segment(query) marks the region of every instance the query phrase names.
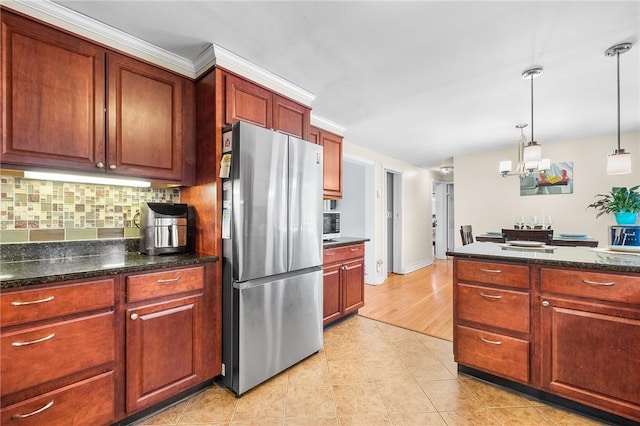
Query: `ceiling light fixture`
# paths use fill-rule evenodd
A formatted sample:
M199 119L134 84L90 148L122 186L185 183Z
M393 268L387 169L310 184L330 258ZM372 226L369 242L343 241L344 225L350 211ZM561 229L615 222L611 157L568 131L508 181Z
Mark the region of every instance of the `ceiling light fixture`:
M536 142L534 138L534 129L533 125L534 121L533 83L533 79L540 75L543 69L542 67L533 67L522 72L522 79L531 79L531 139L528 143L523 129L529 124L523 123L515 126L521 130L521 136L519 141L518 154L518 164L515 170L512 172L512 162L509 160L500 162L499 166L499 170L502 177L513 176L525 177L536 171L543 171L550 168L550 159L542 159L542 154L541 145Z
M632 167L631 154L627 152L621 147L620 136L621 131L620 128L620 54L624 53L631 49L633 43L623 43L612 46L604 52L606 57L616 56L617 60L617 148L613 153L608 155L607 160L607 175L618 175L631 173Z
M123 186L138 187L149 187L151 186L150 182L138 180L115 178L110 178L98 176L81 175L65 174L48 172L24 171L24 179L30 179L56 181L97 184Z
M448 174L452 172L453 170L453 166L451 165L447 165L445 166L441 166L440 168L440 172L444 174Z

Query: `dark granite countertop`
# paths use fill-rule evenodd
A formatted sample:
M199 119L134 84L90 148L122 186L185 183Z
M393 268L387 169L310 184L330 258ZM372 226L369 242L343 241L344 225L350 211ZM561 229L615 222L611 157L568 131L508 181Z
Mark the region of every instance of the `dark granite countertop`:
M512 247L504 244L489 242L474 242L474 243L456 248L447 252L447 256L495 261L502 261L542 265L605 271L640 273L640 255L615 252L605 248L546 246L542 248L528 248Z
M325 249L329 248L333 248L350 245L359 244L370 241L370 239L368 238L344 237L333 239L323 241L323 248Z
M46 245L40 244L2 245L2 262L0 272L0 289L6 289L69 280L84 279L107 275L136 272L148 270L194 265L218 261L218 256L190 254L170 254L151 256L125 250L132 245L114 242L107 244L85 243L86 247L76 244L59 243ZM30 252L33 258L27 257Z

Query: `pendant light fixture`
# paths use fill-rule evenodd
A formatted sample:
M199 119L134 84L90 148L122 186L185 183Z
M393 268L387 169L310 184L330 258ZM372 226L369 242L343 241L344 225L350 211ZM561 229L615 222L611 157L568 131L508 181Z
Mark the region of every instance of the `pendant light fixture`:
M620 140L621 136L620 123L620 54L624 53L631 49L633 43L623 43L612 46L605 51L605 56L610 57L615 56L617 60L617 148L613 153L608 155L607 162L607 175L618 175L631 173L632 166L631 155L630 153L625 151L621 146Z
M518 148L518 164L515 170L511 171L512 161L501 161L499 167L500 173L502 177L515 176L525 177L536 171L542 171L550 168L550 159L542 159L542 154L541 145L536 142L534 138L534 120L533 85L533 79L540 75L543 69L542 67L533 67L522 72L522 79L531 79L531 139L528 143L523 129L528 125L525 123L516 125L517 128L521 130L521 135Z
M523 160L527 169L533 169L537 168L537 162L542 161L542 154L541 145L536 142L534 138L534 101L533 90L534 86L533 84L534 78L538 77L542 72L543 68L541 67L535 67L522 72L522 79L530 79L531 83L531 139L529 143L523 147Z

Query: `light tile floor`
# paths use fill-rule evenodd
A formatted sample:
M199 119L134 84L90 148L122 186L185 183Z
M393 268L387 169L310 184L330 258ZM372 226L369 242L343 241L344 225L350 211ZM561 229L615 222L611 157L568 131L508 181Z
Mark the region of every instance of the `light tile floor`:
M324 331L324 349L238 398L231 392L217 386L213 386L138 424L146 426L177 425L185 426L221 425L439 425L600 425L595 421L536 401L457 373L450 342L355 315Z

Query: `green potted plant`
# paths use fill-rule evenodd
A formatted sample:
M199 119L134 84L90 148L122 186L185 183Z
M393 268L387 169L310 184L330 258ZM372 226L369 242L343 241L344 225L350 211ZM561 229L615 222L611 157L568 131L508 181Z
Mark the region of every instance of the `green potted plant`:
M636 224L640 210L640 193L638 192L639 184L628 189L625 187L613 187L610 193L606 194L597 194L598 200L587 206L587 208L593 208L599 211L595 217L599 217L606 213L615 213L616 221L619 225L628 224Z

